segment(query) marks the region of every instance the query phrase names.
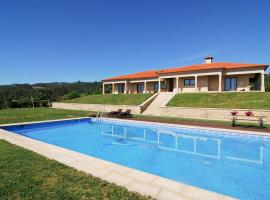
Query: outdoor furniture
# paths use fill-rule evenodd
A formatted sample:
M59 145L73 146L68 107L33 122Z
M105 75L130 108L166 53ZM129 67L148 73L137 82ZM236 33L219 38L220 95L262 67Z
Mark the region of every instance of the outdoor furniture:
M114 117L121 113L122 113L122 109L118 109L117 111L112 111L108 113L108 117Z
M122 118L131 118L132 117L131 110L129 109L124 112L119 113L115 116L117 117Z
M236 125L236 121L255 121L259 123L261 129L262 127L263 129L264 120L264 116L259 115L255 115L251 112L250 111L243 114L238 114L238 112L231 112L232 118L232 126L235 127Z

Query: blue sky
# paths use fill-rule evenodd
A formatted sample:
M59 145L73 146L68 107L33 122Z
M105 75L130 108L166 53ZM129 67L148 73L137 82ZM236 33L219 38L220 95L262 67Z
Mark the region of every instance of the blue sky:
M157 69L175 66L182 66L203 62L204 55L213 55L216 61L223 61L270 64L270 1L256 0L228 0L224 1L212 0L165 0L161 1L157 0L56 0L0 0L0 84L63 81L71 82L78 81L98 81L104 78L117 75L131 73L151 69Z

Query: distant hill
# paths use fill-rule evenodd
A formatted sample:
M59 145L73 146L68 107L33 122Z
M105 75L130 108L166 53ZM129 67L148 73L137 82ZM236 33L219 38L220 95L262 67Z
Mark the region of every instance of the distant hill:
M67 94L71 92L75 92L79 94L98 94L102 92L102 82L82 82L78 81L73 83L59 82L46 83L26 84L18 84L4 85L0 85L0 109L12 107L28 107L34 104L34 106L39 106L44 105L48 102L57 101L55 100L60 100Z

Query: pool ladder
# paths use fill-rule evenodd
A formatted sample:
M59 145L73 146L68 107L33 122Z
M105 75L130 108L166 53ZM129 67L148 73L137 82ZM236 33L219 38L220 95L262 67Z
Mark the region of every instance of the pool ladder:
M97 121L104 121L102 120L103 118L104 110L100 109L99 109L97 114L96 117Z

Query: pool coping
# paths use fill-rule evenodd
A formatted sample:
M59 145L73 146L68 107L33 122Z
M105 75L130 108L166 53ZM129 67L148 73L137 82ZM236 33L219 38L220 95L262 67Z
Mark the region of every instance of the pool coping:
M117 121L129 123L146 124L153 125L168 126L172 127L198 129L202 130L206 130L219 131L229 133L234 133L245 134L263 136L269 136L270 138L270 133L266 132L255 131L245 130L238 130L227 128L208 127L202 126L185 125L169 123L161 122L152 122L148 121L136 120L137 119L130 120L115 118L109 118L105 117L101 119L103 120L104 119L108 121ZM33 124L44 123L49 122L66 121L71 120L90 119L96 119L93 117L77 117L75 118L67 118L51 120L47 120L30 122L23 122L4 124L0 124L0 130L1 128L1 127L10 126L22 125Z
M253 135L262 136L266 136L270 137L270 133L266 132L255 131L245 130L238 130L223 128L210 127L200 126L185 125L169 123L158 122L154 122L138 120L128 120L116 118L103 118L104 120L109 121L117 121L124 122L132 124L132 123L141 124L147 124L155 126L160 126L164 127L168 126L176 128L187 128L192 129L207 130L223 132L225 132L225 134L235 134L235 133L243 135ZM1 125L0 127L1 129Z
M33 122L19 123L0 125L0 139L3 139L11 143L35 152L46 157L57 161L66 165L100 178L107 181L124 187L131 191L135 191L144 195L149 195L154 198L162 200L187 199L193 200L206 199L221 200L234 198L227 196L183 183L175 181L128 167L108 161L87 155L74 151L33 139L8 131L1 129L4 126L41 123L42 122L48 122L63 121L90 118L88 117L84 117L82 118L75 118L43 121ZM167 125L164 123L146 122L138 121L135 123L146 123L154 125ZM178 127L198 128L199 127L167 124L171 126ZM133 123L129 120L119 119L107 119L105 120L124 121L128 123ZM228 132L228 130L221 129ZM204 127L199 128L203 129Z

